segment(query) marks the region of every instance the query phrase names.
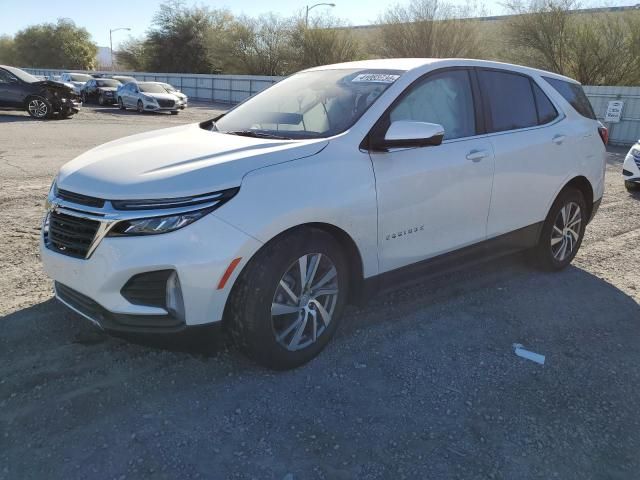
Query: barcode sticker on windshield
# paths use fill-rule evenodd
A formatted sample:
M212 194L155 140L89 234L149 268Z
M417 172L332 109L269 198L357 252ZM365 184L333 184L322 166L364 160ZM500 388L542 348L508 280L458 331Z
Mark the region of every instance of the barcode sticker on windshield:
M394 74L372 73L367 74L360 74L355 77L351 82L363 82L386 83L392 83L396 81L401 75Z

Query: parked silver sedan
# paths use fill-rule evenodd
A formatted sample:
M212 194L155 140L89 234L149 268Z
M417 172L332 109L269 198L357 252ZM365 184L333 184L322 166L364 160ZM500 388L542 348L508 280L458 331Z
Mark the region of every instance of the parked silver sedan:
M174 95L167 92L165 88L155 82L131 82L118 88L117 93L117 101L120 109L135 108L138 112L142 113L146 111L168 111L174 115L178 114L179 110L184 108L182 102Z

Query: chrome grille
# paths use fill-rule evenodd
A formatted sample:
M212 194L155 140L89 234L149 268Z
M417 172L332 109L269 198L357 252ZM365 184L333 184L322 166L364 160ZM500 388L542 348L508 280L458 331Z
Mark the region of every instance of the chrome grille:
M49 216L48 234L46 240L47 247L53 250L66 255L78 258L85 258L94 239L100 225L98 221L82 218L52 211Z

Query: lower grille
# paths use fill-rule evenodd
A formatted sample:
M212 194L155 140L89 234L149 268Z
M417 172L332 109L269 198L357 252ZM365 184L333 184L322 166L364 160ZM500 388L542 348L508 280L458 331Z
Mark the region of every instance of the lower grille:
M55 282L55 287L56 293L61 300L74 308L83 314L101 323L104 321L103 308L98 303L86 296L58 282Z
M640 157L634 157L635 164L640 168Z
M175 102L174 100L164 99L157 99L159 106L162 107L168 108L173 107L175 106Z
M47 247L59 253L78 258L85 258L98 229L100 222L59 213L52 211L49 217L49 228L47 238Z

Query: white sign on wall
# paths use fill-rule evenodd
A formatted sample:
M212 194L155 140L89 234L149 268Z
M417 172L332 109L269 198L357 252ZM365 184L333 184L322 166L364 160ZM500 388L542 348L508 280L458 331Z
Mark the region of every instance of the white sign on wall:
M612 101L608 102L608 106L605 114L604 121L610 123L620 123L621 119L624 102L619 100L615 100L617 101Z

